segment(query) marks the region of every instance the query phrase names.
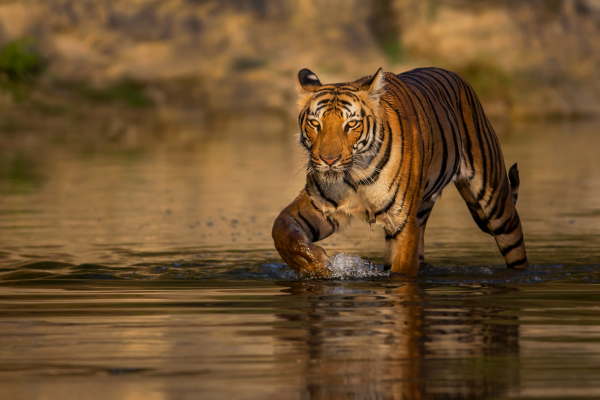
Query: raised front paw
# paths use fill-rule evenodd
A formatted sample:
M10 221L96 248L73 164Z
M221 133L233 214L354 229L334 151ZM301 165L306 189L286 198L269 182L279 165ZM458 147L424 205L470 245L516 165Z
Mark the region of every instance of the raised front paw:
M316 245L310 241L304 232L292 223L286 223L285 219L278 219L275 223L272 234L277 250L286 263L296 272L301 275L307 275L311 277L327 277L330 273L327 267L331 261L322 247Z

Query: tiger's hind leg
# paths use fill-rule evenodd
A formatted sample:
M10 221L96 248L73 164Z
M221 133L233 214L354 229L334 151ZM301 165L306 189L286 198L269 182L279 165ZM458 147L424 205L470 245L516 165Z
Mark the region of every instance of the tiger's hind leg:
M509 268L527 268L529 264L526 253L521 223L515 207L519 184L518 170L515 163L509 172L508 179L505 173L495 187L485 188L483 191L480 187L476 188L477 184L481 181L476 174L469 179L458 176L455 185L466 203L473 218L481 230L494 236L499 249L505 260L506 264Z

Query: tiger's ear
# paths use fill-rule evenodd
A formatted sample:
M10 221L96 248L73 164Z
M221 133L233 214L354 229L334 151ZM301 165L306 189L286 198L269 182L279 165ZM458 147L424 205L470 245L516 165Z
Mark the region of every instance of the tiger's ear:
M313 92L323 85L318 78L313 72L305 68L298 72L298 83L299 87L302 91Z
M379 68L375 74L370 78L363 82L359 88L359 90L363 91L368 92L370 96L377 98L379 97L384 86L384 78L382 68Z

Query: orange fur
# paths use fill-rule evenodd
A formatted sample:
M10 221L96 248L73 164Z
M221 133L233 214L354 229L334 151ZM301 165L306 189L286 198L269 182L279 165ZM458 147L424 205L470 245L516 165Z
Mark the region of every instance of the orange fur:
M348 83L323 85L310 70L301 70L298 77L301 111L299 117L300 143L309 153L307 184L299 197L283 211L276 221L273 233L276 247L286 262L297 271L322 270L328 259L324 251L313 243L332 234L352 216L382 225L386 234L385 267L395 272L416 277L419 262L424 260L424 238L425 226L434 204L445 186L453 181L466 202L473 217L481 229L493 235L509 267L523 268L528 266L521 225L515 206L519 183L516 165L511 170L510 186L497 138L472 88L458 75L441 69L427 68L396 75L379 71L372 76ZM304 253L291 248L307 249Z

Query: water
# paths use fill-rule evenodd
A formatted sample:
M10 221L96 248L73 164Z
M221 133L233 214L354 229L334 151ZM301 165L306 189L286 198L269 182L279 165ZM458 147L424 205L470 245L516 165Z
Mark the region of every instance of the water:
M600 398L600 286L600 125L596 122L525 124L498 128L507 166L518 161L522 180L518 204L532 268L525 271L506 270L494 242L477 228L454 187L448 187L434 209L426 231L426 266L414 280L382 272L384 241L381 229L374 226L372 244L365 224L359 223L321 243L333 260L331 279L318 281L296 275L280 259L269 237L273 219L303 188L302 155L294 142L293 126L270 122L258 130L246 121L231 121L207 134L201 131L124 143L63 139L34 132L0 137L0 399L69 398L130 399L245 398Z
M102 284L86 282L70 285L7 286L2 289L0 318L2 329L0 340L0 396L5 399L64 398L118 399L267 398L427 398L599 398L600 382L597 378L600 365L600 292L597 285L565 284L498 285L480 284L440 286L417 283L254 282L132 282L109 281Z

